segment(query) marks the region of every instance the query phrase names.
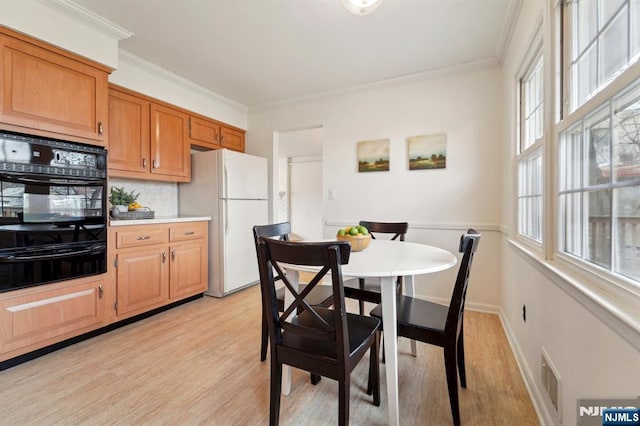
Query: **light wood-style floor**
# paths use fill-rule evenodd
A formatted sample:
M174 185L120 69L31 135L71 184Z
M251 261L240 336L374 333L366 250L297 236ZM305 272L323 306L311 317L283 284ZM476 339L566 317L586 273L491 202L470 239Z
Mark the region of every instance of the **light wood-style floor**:
M221 299L206 297L127 326L0 372L0 425L193 425L268 425L269 397L269 362L259 362L260 322L259 288L255 286L237 294ZM465 313L465 335L468 389L461 390L461 418L464 425L513 425L538 425L538 420L497 315L469 312ZM401 425L449 425L451 421L441 349L418 343L418 358L411 357L408 341L401 339L399 362L400 412ZM310 384L307 373L294 370L292 394L282 398L281 425L337 425L337 382L324 378L316 387ZM352 425L384 425L388 423L384 368L382 364L382 405L375 408L366 392L368 360L364 359L352 375L350 419Z

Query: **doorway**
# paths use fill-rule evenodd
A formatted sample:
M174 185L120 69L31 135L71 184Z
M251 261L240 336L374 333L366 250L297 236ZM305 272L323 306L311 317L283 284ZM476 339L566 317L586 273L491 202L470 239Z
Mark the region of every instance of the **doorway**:
M275 205L275 222L291 221L293 233L302 238L310 240L321 239L323 234L323 225L322 202L323 197L322 182L322 127L279 132L277 136L277 187Z

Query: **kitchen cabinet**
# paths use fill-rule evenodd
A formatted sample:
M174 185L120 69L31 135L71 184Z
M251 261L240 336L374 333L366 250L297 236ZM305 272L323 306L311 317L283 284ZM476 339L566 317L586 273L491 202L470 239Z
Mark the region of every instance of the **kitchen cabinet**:
M109 175L113 176L165 181L186 182L190 181L190 147L187 135L188 117L185 112L131 91L112 85L109 89Z
M108 77L111 69L65 51L2 27L0 27L0 129L70 140L74 140L97 145L105 145L107 138L108 100Z
M150 104L149 100L109 87L109 156L108 167L112 176L122 172L128 177L144 178L149 173L150 155L150 129L149 124Z
M245 133L243 130L231 127L220 123L214 120L192 115L189 118L189 137L191 145L211 149L227 148L237 151L244 152L245 148Z
M107 301L102 275L59 283L13 291L0 294L0 362L8 359L96 329L107 324Z
M186 222L180 223L120 226L110 228L116 246L113 254L115 270L116 304L116 315L118 319L142 313L187 297L202 293L208 288L208 262L207 222Z

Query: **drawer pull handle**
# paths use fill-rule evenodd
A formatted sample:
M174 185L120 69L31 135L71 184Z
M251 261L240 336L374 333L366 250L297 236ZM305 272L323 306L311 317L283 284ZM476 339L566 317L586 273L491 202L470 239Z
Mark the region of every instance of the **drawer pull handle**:
M142 167L145 168L147 167L147 160L148 159L144 158L142 160Z
M193 235L196 233L193 231L187 231L182 234L186 236L189 235Z
M175 255L175 251L173 248L171 251L171 255L172 261L175 261L176 253Z
M166 252L164 251L163 250L161 254L162 256L162 263L164 264L166 260Z
M103 286L101 283L98 287L98 299L102 299L104 293Z
M102 121L99 121L98 124L98 135L101 136L103 135L103 130L104 130Z
M147 240L151 239L151 237L147 235L148 236L141 236L137 237L137 240L141 241L143 240Z

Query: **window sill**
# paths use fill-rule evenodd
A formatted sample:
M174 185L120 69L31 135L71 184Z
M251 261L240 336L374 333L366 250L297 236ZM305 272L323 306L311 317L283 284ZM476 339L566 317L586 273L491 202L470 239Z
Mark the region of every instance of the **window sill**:
M543 260L537 252L531 250L520 242L508 238L508 242L520 256L582 305L630 343L640 351L640 290L636 290L594 273L560 256L555 260Z

